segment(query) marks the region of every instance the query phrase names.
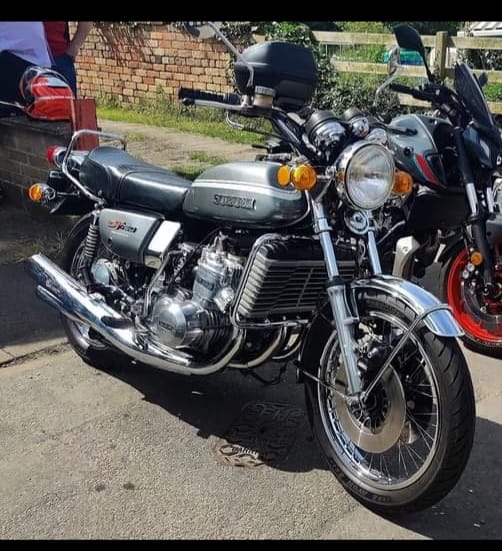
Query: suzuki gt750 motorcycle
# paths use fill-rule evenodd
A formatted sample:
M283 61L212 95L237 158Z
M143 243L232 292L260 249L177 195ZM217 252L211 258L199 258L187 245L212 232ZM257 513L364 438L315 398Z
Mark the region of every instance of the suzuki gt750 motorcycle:
M39 253L29 258L28 267L41 299L60 311L69 342L85 362L103 369L129 360L185 375L207 375L226 368L251 371L268 362L296 359L298 377L305 385L310 424L331 469L347 491L370 508L386 511L418 510L432 505L450 491L462 473L471 450L475 419L473 388L467 366L456 338L463 334L447 306L421 288L399 278L382 275L371 212L383 205L393 188L395 169L391 154L384 146L364 138L329 111L312 110L306 123L295 114L311 99L318 78L311 50L284 42L267 42L251 46L240 55L215 24L204 26L219 36L238 57L233 67L240 94L218 94L181 88L180 97L184 103L215 107L246 117L264 117L296 153L289 165L271 160L233 162L211 168L192 182L161 168L140 161L119 148L100 146L85 154L72 149L82 130L74 135L68 147L50 153L61 169L52 171L47 184L39 184L30 190L31 196L46 203L54 213L91 210L74 227L64 247L61 268ZM202 27L186 25L185 30L196 36Z
M398 49L394 50L389 66L390 78L382 86L432 103L440 116L411 114L395 117L386 128L389 148L393 151L397 166L411 174L418 185L408 199L391 200L383 211L386 232L379 235L378 245L385 271L407 279L424 274L425 268L435 262L440 245L444 245L437 260L441 264L440 283L441 298L448 302L457 320L465 332L464 340L469 347L479 352L502 357L502 216L497 198L499 182L496 177L502 163L502 140L488 107L480 85L472 70L463 62L456 63L454 70L454 90L436 81L428 68L420 35L411 26L396 26L395 33L399 46L418 51L422 56L429 79L427 83L416 88L390 83L398 74Z

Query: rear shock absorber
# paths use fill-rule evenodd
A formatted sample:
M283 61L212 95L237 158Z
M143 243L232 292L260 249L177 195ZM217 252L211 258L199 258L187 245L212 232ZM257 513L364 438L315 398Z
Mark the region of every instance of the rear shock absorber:
M91 284L92 281L90 275L90 268L96 256L99 242L99 216L100 212L98 210L94 210L92 220L88 230L82 255L83 259L82 268L83 276L87 285Z

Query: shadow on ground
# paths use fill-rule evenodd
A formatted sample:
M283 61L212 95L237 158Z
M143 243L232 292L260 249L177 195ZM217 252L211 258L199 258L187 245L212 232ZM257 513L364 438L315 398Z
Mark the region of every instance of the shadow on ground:
M434 539L502 539L502 425L479 417L477 419L474 447L466 469L457 485L441 502L429 509L419 513L395 516L388 519L392 522L416 533Z
M5 347L7 351L11 345L25 346L30 349L34 346L39 349L44 348L44 343L53 339L63 338L64 334L58 313L39 299L36 295L36 283L25 273L24 262L0 265L0 348Z
M285 403L304 409L303 385L296 385L294 370L288 372L284 382L279 385L264 387L258 382L237 372L225 372L206 377L186 377L165 373L152 367L143 369L130 365L112 373L116 377L131 385L144 394L144 399L162 408L198 429L198 435L203 438L222 438L245 404L257 400ZM452 538L469 539L502 538L502 457L501 453L502 426L483 418L478 418L474 446L468 465L456 487L439 504L420 513L395 516L388 520L418 534L435 539ZM295 441L286 459L272 467L289 472L306 472L316 469L328 469L314 441L305 414L305 419L299 430ZM273 375L274 367L266 367L267 376Z
M301 472L327 468L314 440L307 419L302 385L296 384L294 367L290 365L281 384L266 386L249 376L245 376L234 369L207 376L185 376L168 373L147 366L139 367L132 364L123 366L110 374L135 388L144 395L144 399L164 409L181 420L195 427L199 436L206 439L212 437L223 438L246 404L258 401L286 404L294 408L299 408L304 412L291 447L284 460L269 466L286 471ZM271 379L277 374L278 366L268 365L260 368L259 373L267 379ZM268 450L267 438L255 440L255 449L262 457Z

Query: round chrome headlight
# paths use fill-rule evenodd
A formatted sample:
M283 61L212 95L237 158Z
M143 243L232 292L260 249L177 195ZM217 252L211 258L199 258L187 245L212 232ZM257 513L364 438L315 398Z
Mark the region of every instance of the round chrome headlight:
M383 205L391 193L393 183L395 167L391 153L383 145L361 141L348 147L343 151L336 164L336 177L338 191L349 204L357 209L372 210Z

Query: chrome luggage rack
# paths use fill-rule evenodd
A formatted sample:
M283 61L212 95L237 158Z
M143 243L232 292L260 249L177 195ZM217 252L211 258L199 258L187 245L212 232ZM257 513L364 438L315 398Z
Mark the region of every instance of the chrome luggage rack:
M120 142L122 146L122 150L126 150L127 146L127 142L125 138L116 134L94 130L86 129L82 129L73 133L72 137L66 149L66 151L61 163L61 169L63 173L77 188L85 197L97 203L101 203L102 199L92 193L75 178L70 172L68 166L68 161L72 153L79 138L84 135L92 135Z

